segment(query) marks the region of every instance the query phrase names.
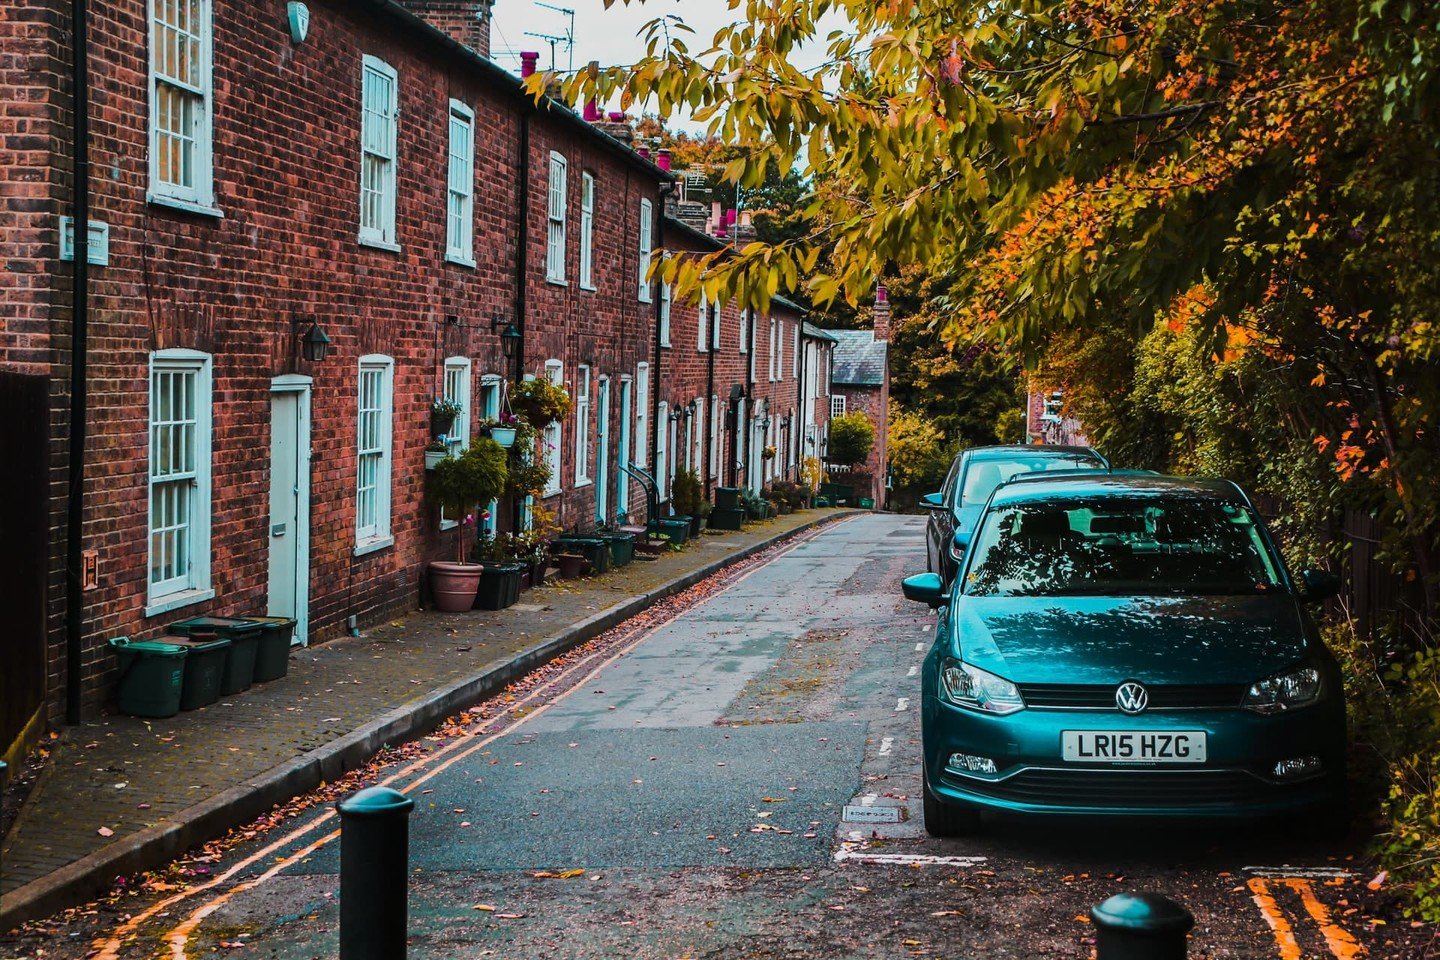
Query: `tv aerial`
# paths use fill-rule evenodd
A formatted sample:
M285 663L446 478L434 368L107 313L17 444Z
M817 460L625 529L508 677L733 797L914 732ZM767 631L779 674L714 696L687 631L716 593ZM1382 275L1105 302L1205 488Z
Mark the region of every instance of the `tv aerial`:
M568 18L568 25L565 34L552 34L526 30L524 34L545 40L550 46L550 68L553 73L556 68L556 45L563 44L567 54L567 72L573 73L574 36L575 10L546 3L536 0L535 6L556 12Z

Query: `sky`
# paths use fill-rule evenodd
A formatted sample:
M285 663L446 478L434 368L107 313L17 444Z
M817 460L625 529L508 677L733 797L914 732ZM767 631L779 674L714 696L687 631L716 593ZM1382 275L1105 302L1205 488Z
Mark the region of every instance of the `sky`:
M519 72L519 53L523 50L539 51L539 68L548 69L551 63L550 42L528 33L562 36L570 31L570 15L546 8L541 3L574 10L573 65L578 70L594 59L604 66L632 64L645 56L645 41L639 34L645 24L664 15L678 15L696 34L684 36L692 54L708 48L715 30L739 18L742 11L731 11L726 0L647 0L643 3L617 0L608 11L601 0L497 0L493 9L492 38L492 60L513 73ZM572 53L561 43L555 45L555 65L563 71L569 68ZM818 64L824 51L822 42L811 55ZM805 66L803 55L796 64Z

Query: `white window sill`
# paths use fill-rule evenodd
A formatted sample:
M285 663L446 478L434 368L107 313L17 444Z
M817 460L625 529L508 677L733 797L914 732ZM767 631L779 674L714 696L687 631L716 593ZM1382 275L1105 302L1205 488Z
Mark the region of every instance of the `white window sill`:
M442 519L439 524L439 530L446 531L453 529L458 525L457 521L445 519Z
M592 283L588 284L583 282L579 284L580 289L587 292L597 292L597 286Z
M667 341L662 341L660 345L661 348L668 349L672 348L671 342Z
M577 478L573 484L571 489L576 489L586 487L593 485L593 481L589 478Z
M357 237L357 242L362 246L383 250L394 253L398 253L402 252L402 247L395 243L376 238L361 235Z
M224 213L215 205L153 192L149 192L147 196L147 203L158 206L217 219L224 219Z
M547 277L545 282L548 284L563 287L569 287L569 282L562 278Z
M477 263L474 259L452 252L447 252L445 258L445 262L473 269L477 267Z
M394 538L390 536L385 536L364 541L357 543L352 553L353 557L358 557L377 552L390 547L394 545Z
M214 589L193 589L155 599L144 608L144 617L149 617L215 598L215 593Z
M642 297L638 297L638 302L646 304L651 304L654 298L641 296Z
M560 495L564 491L558 487L557 489L543 491L540 498L543 500L547 500Z

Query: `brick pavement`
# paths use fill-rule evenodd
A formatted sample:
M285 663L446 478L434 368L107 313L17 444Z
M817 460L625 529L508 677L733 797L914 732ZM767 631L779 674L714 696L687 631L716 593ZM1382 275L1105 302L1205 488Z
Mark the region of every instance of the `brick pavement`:
M522 594L519 604L506 610L449 614L420 610L355 637L292 651L288 676L169 719L153 720L115 715L62 731L48 765L0 847L0 930L105 889L116 875L158 864L363 761L379 745L418 735L454 710L489 694L515 675L596 634L630 613L617 606L681 589L708 570L814 524L849 512L815 509L748 526L746 531L704 536L684 549L586 580L554 582Z

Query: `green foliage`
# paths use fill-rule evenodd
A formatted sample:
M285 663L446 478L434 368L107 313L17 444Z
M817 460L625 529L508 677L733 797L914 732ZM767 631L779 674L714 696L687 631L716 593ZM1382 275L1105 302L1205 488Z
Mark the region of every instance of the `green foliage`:
M1019 444L1025 442L1028 423L1028 419L1025 412L1015 407L1010 407L1002 411L995 421L994 432L996 441L1001 444Z
M489 438L478 438L461 455L441 461L430 475L430 488L432 497L450 516L461 517L471 514L478 504L485 504L504 495L508 481L508 472L506 451ZM458 539L457 561L464 562L464 537Z
M831 419L827 456L831 462L844 465L857 465L865 462L869 457L875 441L875 429L869 418L864 412L856 410Z
M889 425L888 451L889 462L897 497L911 499L938 490L959 447L958 443L948 441L934 421L920 414L904 411L892 403Z
M701 510L704 503L703 488L698 473L687 468L681 468L676 472L672 485L672 502L677 513L692 516L701 515Z

